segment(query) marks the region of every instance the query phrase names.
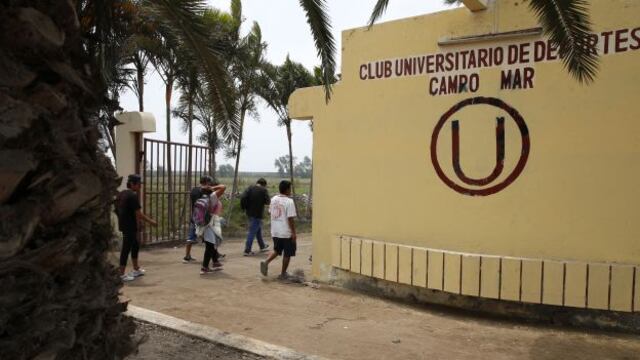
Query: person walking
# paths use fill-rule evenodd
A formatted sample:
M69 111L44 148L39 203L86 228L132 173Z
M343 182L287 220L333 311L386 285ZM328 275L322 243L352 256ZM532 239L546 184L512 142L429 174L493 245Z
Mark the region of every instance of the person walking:
M198 261L191 256L191 250L194 243L197 243L196 231L196 227L193 221L193 211L195 203L198 199L202 198L204 189L210 187L213 183L212 177L205 175L200 178L200 185L192 188L190 193L191 213L188 236L187 237L185 249L185 255L183 259L183 263L192 263Z
M142 214L141 207L138 197L142 182L140 176L136 174L128 175L127 184L127 189L119 193L116 200L116 211L118 218L119 230L122 232L123 240L120 257L119 268L121 279L126 282L134 279L145 274L144 269L140 268L138 260L139 245L138 236L138 221L144 221L154 226L158 223L143 213ZM131 273L125 274L129 253L131 257L134 269Z
M203 188L203 196L195 202L193 214L193 221L196 227L196 232L197 238L202 240L205 245L205 251L200 274L205 275L210 273L215 270L222 270L222 265L219 261L220 253L219 255L218 248L222 241L222 237L220 225L220 216L222 209L222 205L219 199L227 188L223 185L215 183L215 186ZM212 260L213 269L208 266Z
M245 212L248 217L249 223L249 227L245 245L244 256L251 256L255 254L252 251L252 246L254 238L256 238L261 252L267 251L269 247L264 241L262 235L262 220L264 216L264 207L270 203L269 195L267 189L266 190L267 183L264 178L260 178L255 185L251 186L244 191L241 197L241 207Z
M274 245L273 250L267 259L260 263L260 271L262 275L267 276L269 263L279 256L283 254L282 268L281 273L278 278L282 280L289 278L287 271L291 257L295 256L297 245L297 238L294 220L297 215L294 202L291 197L291 181L284 180L279 183L279 194L273 197L270 202L271 233Z

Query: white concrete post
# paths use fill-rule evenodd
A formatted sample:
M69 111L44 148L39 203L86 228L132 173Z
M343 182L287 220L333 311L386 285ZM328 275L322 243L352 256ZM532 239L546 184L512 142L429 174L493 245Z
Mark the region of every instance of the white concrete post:
M126 186L126 179L129 174L133 174L142 170L141 166L145 165L140 163L140 152L143 151L142 134L156 131L156 122L152 113L144 112L126 112L116 115L117 120L123 124L116 126L116 169L118 174L123 180L118 190L123 190Z

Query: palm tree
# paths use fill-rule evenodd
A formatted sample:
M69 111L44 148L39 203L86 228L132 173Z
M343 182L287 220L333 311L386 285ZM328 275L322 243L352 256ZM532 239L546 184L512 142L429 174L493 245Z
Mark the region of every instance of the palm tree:
M123 60L133 66L133 71L128 74L128 80L127 85L129 89L133 91L138 100L138 111L144 112L144 94L145 78L151 58L148 50L154 47L157 35L157 29L151 24L145 23L143 19L140 15L142 1L138 0L131 0L127 5L125 9L128 16L127 22L131 33L125 44Z
M219 116L207 100L206 94L198 90L189 110L189 102L188 97L184 92L180 99L178 107L173 111L173 115L183 120L183 131L188 132L190 128L190 124L198 123L203 127L204 132L196 136L196 140L207 145L210 153L208 166L210 175L215 177L216 163L215 155L218 150L226 146L230 146L237 141L240 126L239 123L239 118L226 119Z
M206 131L198 137L199 141L205 143L209 148L209 174L215 178L217 168L216 153L218 149L237 141L239 132L240 122L238 116L233 118L221 116L220 110L215 103L201 102L197 105L202 116L197 119ZM215 29L220 38L211 40L218 43L218 47L225 55L225 66L232 75L233 63L238 59L238 40L239 28L242 21L242 9L240 0L231 0L231 13L224 12L214 8L210 8L203 14L206 25ZM235 88L232 94L234 103L238 103L238 93ZM205 96L210 89L204 89Z
M127 305L118 299L121 283L116 270L106 256L112 237L110 218L111 206L119 181L111 163L99 146L98 118L108 95L107 90L115 79L110 44L124 41L131 35L128 15L133 3L126 0L108 0L48 1L25 0L0 3L0 22L4 28L0 35L0 111L5 115L0 122L0 167L3 178L0 190L0 282L3 294L0 304L0 328L4 330L0 342L3 358L12 359L48 358L69 359L121 359L133 350L134 322L123 315ZM204 41L208 32L197 15L206 5L204 1L186 0L153 0L144 3L144 15L151 21L171 26L186 48L202 63L211 102L217 104L221 115L235 117L235 105L226 92L233 92L229 76L216 51Z
M310 174L311 172L310 181L309 193L307 198L306 211L305 217L310 219L312 215L313 184L313 160L309 158L310 166ZM325 85L325 80L322 68L316 65L313 70L314 85ZM339 80L334 74L328 74L330 75L328 80L330 84L333 84ZM313 133L313 118L309 123L309 128ZM305 160L307 159L305 156Z
M264 54L266 47L266 43L262 42L261 30L257 22L254 22L251 32L242 40L237 59L232 69L236 82L238 90L238 104L240 115L240 126L237 144L234 148L235 162L234 176L231 195L232 197L238 192L238 179L240 156L242 148L242 140L245 116L248 112L254 119L258 118L256 103L256 94L260 72L260 68L264 60Z
M181 91L181 95L179 101L179 111L174 110L173 114L183 119L188 135L188 142L189 146L187 164L187 172L186 183L189 186L193 186L192 175L192 153L191 146L193 143L193 124L194 104L199 93L202 93L198 76L198 67L193 63L189 61L182 64L185 68L180 74L178 78L178 87Z
M154 48L151 60L158 71L165 84L166 127L167 135L166 160L168 195L168 212L173 215L173 193L174 189L173 178L173 171L171 157L171 101L174 87L179 80L185 85L193 98L197 85L197 73L202 66L194 56L188 50L176 35L173 27L160 24L158 28L159 37ZM206 41L212 48L216 48L224 57L228 57L231 46L228 34L229 23L228 16L216 9L208 8L202 8L197 12L203 27L209 30L208 36L202 40ZM225 119L224 114L221 110L218 117ZM227 95L229 99L233 99L232 93ZM170 228L174 229L174 224L170 223ZM211 89L207 93L216 91L216 89ZM169 217L170 222L173 222L173 217ZM190 160L187 167L191 167ZM210 157L215 155L210 153Z
M552 44L558 46L560 56L565 67L572 76L582 83L589 83L593 81L598 69L598 55L588 46L591 29L591 24L588 13L588 0L528 0L529 7L542 25L544 33L549 37ZM332 35L325 0L300 0L300 4L306 14L308 24L312 33L321 62L321 67L324 80L325 94L328 102L331 94L331 87L330 76L335 73L335 41ZM370 26L384 14L390 0L378 0L375 5L369 21ZM443 0L448 4L459 4L462 0Z
M166 177L167 181L168 201L167 205L169 214L173 214L173 190L173 176L171 142L171 101L175 82L179 75L180 67L178 56L179 43L173 35L172 29L160 25L159 29L159 36L152 51L152 56L150 60L153 64L165 85L165 111L166 137L167 145L165 148L165 168L167 172ZM170 229L173 229L173 217L169 216Z
M107 45L101 47L102 41L123 40L121 28L108 17L114 15L112 9L99 7L97 3L83 1L77 6L72 2L20 1L0 4L0 21L4 27L0 37L0 56L4 70L0 72L0 110L3 114L0 147L0 166L3 177L0 193L0 263L0 281L3 293L0 305L2 336L0 343L3 358L22 359L41 357L80 358L84 354L96 354L97 358L121 358L133 348L129 337L133 331L133 323L121 314L126 307L118 301L120 281L105 255L112 235L109 217L109 205L117 187L116 174L110 162L98 146L99 136L97 122L113 71L102 67L108 65ZM100 24L94 15L104 10Z
M281 66L276 66L266 63L262 65L260 84L257 90L258 94L276 114L278 118L278 125L285 125L289 151L289 169L293 169L292 135L291 124L287 106L290 95L297 89L314 85L314 77L303 65L290 60L288 55L284 62ZM290 180L292 184L292 192L295 196L294 178L293 172L290 172Z

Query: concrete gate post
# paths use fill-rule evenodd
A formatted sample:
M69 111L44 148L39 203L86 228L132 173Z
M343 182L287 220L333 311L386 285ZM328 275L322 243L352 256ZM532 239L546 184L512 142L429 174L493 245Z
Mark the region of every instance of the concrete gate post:
M126 177L130 174L141 174L142 170L142 158L143 150L142 133L156 132L156 123L155 118L152 113L144 112L126 112L116 115L117 120L123 124L117 126L116 131L116 168L117 172L123 179L120 185L119 190L126 188Z

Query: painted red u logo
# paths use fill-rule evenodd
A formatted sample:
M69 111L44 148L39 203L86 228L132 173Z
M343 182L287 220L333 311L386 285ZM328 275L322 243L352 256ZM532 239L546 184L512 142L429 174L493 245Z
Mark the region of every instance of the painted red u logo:
M454 171L461 181L467 184L472 185L483 186L491 183L499 177L504 169L505 149L505 121L504 117L497 117L496 136L496 164L491 174L483 179L476 179L466 176L461 167L460 162L459 120L455 120L451 122L452 126L452 158Z
M521 114L515 109L499 99L490 97L474 97L459 102L445 112L437 123L432 134L430 150L431 150L431 160L438 177L449 187L459 193L470 196L488 196L501 191L515 181L523 171L528 159L530 150L530 140L528 128ZM466 106L487 105L502 110L508 114L508 118L514 121L520 133L522 146L519 154L514 154L518 160L513 170L503 180L499 180L504 170L505 162L505 125L506 117L497 117L496 134L496 164L490 175L481 179L474 179L465 174L460 163L460 125L458 120L452 120L452 160L454 172L459 181L458 183L448 177L441 167L437 150L438 139L444 126L457 112Z

